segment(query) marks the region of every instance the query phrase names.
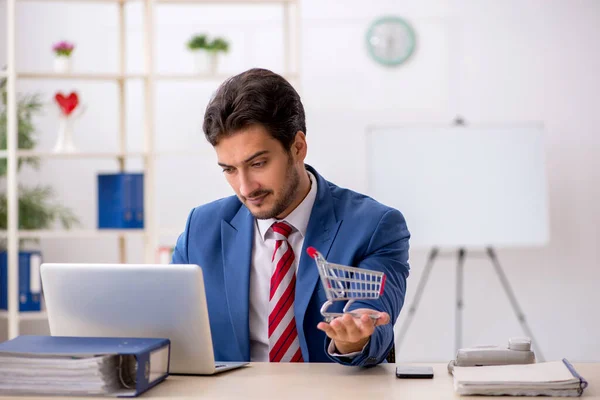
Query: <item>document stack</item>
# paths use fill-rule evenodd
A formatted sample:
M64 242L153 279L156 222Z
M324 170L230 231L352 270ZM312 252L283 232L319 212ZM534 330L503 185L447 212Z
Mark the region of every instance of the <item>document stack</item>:
M165 379L168 374L170 343L168 339L100 338L34 336L22 336L0 344L0 395L97 395L127 397L134 397L142 393Z
M566 360L559 361L519 365L484 366L478 367L454 367L454 387L456 392L461 395L489 395L538 396L550 396L573 397L581 396L588 383L577 373L572 365Z

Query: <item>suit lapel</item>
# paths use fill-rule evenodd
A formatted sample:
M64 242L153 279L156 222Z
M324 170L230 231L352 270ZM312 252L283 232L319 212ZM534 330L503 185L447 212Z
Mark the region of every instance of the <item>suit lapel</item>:
M249 281L252 251L254 218L246 207L242 206L229 224L225 219L221 223L221 233L225 291L230 316L240 353L239 360L250 360L249 335Z
M337 221L335 213L333 200L328 183L311 167L307 165L307 169L314 174L317 180L317 195L312 210L301 255L297 255L300 259L297 274L297 283L294 306L299 338L304 360L309 361L309 355L304 332L303 323L307 308L319 278L318 270L314 260L306 254L306 247L314 247L326 257L336 236L342 221Z

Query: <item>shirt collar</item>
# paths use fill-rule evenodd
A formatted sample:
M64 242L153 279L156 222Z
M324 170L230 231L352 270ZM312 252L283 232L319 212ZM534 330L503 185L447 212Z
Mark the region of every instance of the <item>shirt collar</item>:
M307 170L311 183L311 187L309 192L300 204L283 220L293 227L293 231L297 231L301 233L302 237L305 237L308 224L317 193L317 181L313 174ZM264 241L271 225L279 220L272 218L270 219L256 219L257 226L262 240Z

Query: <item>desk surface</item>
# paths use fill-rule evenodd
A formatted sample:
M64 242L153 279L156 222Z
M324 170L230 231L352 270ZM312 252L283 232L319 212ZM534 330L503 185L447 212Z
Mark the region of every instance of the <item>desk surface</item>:
M416 380L397 379L394 373L395 365L384 364L368 369L342 366L337 364L287 364L252 363L249 366L208 377L184 376L172 376L141 396L145 398L168 399L272 399L306 399L313 400L319 398L335 399L339 398L352 399L448 399L461 397L454 393L452 379L448 373L445 364L434 364L434 379ZM590 383L582 398L588 399L600 399L600 363L574 363L575 368ZM468 397L469 399L482 400L487 397ZM20 400L34 399L34 397L19 397ZM77 399L71 396L70 400ZM42 397L38 399L49 399Z

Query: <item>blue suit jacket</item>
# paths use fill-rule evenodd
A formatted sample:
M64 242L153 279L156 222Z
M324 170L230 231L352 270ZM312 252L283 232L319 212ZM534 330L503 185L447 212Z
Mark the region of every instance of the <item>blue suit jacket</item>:
M315 176L318 182L318 191L309 221L301 255L295 255L299 258L294 309L303 360L310 362L337 362L350 365L372 365L382 362L393 345L393 326L403 305L409 268L408 262L409 232L401 212L383 205L368 197L337 186L325 180L311 166L306 166ZM250 361L249 322L249 284L255 219L235 195L193 209L189 215L185 229L178 239L172 263L197 264L203 269L215 359L221 361ZM370 308L389 313L392 320L388 325L377 327L369 343L362 353L352 359L332 357L326 351L330 340L315 326L323 320L319 309L327 299L314 260L305 253L308 246L316 247L329 262L385 272L387 278L383 295L377 300L354 302L350 308ZM328 311L342 310L344 304L334 304Z

